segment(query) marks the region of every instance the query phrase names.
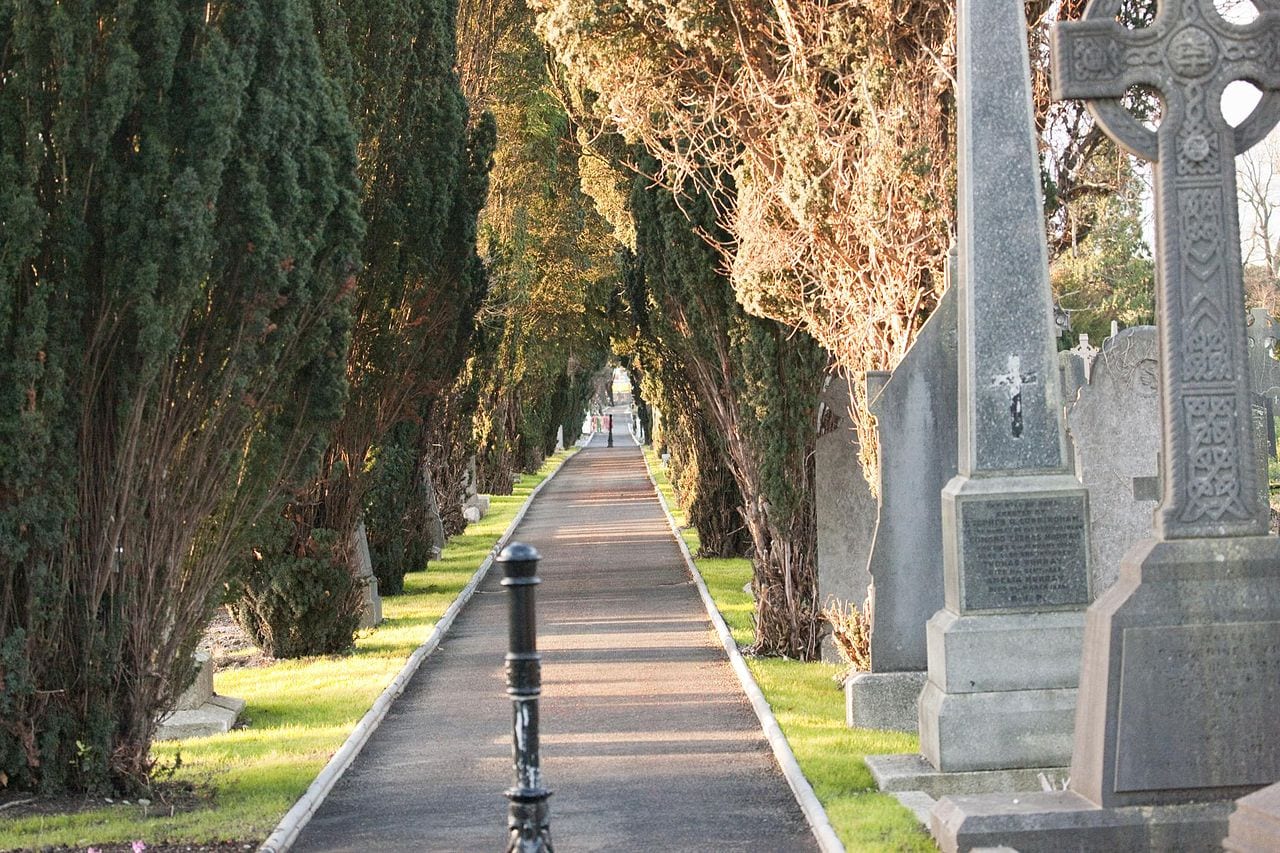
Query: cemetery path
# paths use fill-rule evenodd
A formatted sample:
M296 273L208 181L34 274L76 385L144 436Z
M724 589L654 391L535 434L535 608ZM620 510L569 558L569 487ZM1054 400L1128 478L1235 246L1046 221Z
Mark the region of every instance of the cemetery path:
M550 801L552 837L558 851L809 851L817 846L709 624L623 415L615 415L615 447L607 448L601 434L571 459L535 500L514 537L540 549L539 646L544 655L541 713L544 774L554 794ZM512 783L510 703L505 693L506 602L496 566L455 622L441 646L425 663L293 846L296 851L414 850L495 852L505 848L506 788Z

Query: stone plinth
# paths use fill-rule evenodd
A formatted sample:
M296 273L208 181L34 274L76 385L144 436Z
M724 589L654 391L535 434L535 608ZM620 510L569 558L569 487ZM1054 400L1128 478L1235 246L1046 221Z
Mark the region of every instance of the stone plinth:
M197 652L195 656L197 669L194 681L177 699L174 711L157 722L155 740L173 740L207 736L226 732L234 725L245 706L244 700L216 695L213 691L213 679L214 667L207 653Z
M890 793L922 792L935 799L952 795L991 793L1013 790L1038 790L1047 787L1058 791L1066 786L1068 769L1064 767L1010 768L996 770L940 773L920 755L912 754L866 756L865 762L880 790Z
M845 682L847 724L851 727L916 732L918 727L918 700L926 679L925 672L861 672L850 676Z
M939 801L931 813L930 830L943 852L972 851L1003 844L1022 853L1120 853L1217 850L1226 831L1231 803L1206 803L1156 807L1101 808L1073 791L1033 791L1028 793L946 797Z

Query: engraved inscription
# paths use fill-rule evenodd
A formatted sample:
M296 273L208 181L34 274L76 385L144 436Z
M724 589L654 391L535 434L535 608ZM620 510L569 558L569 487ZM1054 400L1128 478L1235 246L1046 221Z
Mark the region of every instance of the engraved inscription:
M1116 790L1123 791L1225 787L1268 784L1280 778L1280 718L1274 711L1280 703L1280 622L1127 628L1122 636L1122 673L1117 739L1127 747L1116 752Z
M961 544L963 551L961 610L1039 609L1076 606L1089 603L1085 498L1064 496L1048 498L1024 498L965 501L960 508Z

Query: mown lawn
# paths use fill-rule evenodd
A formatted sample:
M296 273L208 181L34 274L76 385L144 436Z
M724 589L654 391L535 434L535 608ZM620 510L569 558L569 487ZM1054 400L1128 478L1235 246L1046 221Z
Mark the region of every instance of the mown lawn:
M428 638L437 621L469 581L531 493L572 451L553 456L536 475L524 475L511 496L493 497L490 514L450 541L440 561L432 563L427 571L406 575L406 594L382 599L385 621L375 629L361 633L351 654L277 662L261 667L227 670L215 673L215 691L246 700L247 727L223 735L156 744L153 754L162 765L172 766L181 757L172 779L197 783L214 792L210 806L172 815L156 801L147 807L119 802L79 814L14 818L0 814L0 850L140 841L145 843L208 842L229 840L262 841L301 795L416 648Z
M802 769L824 807L836 832L849 851L936 851L936 846L911 813L890 796L878 792L862 758L867 754L917 752L919 739L910 734L850 728L845 724L843 692L834 679L842 667L829 664L747 656L747 664L773 710ZM720 612L740 648L753 642L753 602L744 589L752 574L748 559L694 559ZM682 529L680 533L696 556L699 545L696 529L691 529L655 454L646 449L646 458L662 495Z

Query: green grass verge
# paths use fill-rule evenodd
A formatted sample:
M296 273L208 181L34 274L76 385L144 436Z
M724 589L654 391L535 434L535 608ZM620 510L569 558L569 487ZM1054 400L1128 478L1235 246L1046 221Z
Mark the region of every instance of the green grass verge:
M0 850L37 848L58 845L80 846L141 840L148 844L234 840L262 841L301 795L411 655L427 639L438 620L463 589L530 494L572 451L553 455L537 474L523 476L511 496L494 496L488 516L451 540L440 559L423 572L407 574L405 595L383 598L384 621L378 628L361 633L351 654L277 662L267 666L216 672L215 691L246 700L247 727L216 736L155 744L153 754L163 765L173 765L180 754L181 763L172 778L211 786L215 797L210 807L173 815L156 813L158 805L117 804L81 813L0 820Z
M849 851L936 851L936 846L911 813L891 797L877 791L863 759L868 754L918 752L918 738L902 733L850 728L845 723L843 690L834 679L843 667L830 664L747 656L747 664L768 701L804 773L824 807L838 836ZM753 643L753 602L744 589L752 576L749 559L694 558L696 564L735 641L741 648ZM653 450L645 449L646 460L692 554L698 553L698 538L675 499L675 494Z

